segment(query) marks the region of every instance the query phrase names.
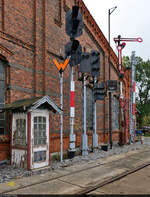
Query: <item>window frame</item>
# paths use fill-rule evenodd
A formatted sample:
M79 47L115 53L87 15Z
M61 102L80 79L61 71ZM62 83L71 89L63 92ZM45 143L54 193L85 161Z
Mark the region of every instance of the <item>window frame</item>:
M7 83L6 85L7 71L7 63L4 61L0 59L0 77L1 75L0 79L0 83L3 82L3 86L2 84L3 89L3 98L0 98L0 100L3 100L3 102L0 101L0 107L3 108L5 104L6 96L6 89ZM1 116L3 113L3 118L0 117L0 122L4 121L3 122L3 123L2 127L0 123L0 135L5 135L6 133L5 128L6 130L6 114L5 112L1 112ZM1 95L2 93L0 93L0 97ZM2 130L4 131L1 131Z
M112 107L112 130L118 130L119 128L119 100L114 94L113 98Z
M21 146L25 146L26 144L26 118L24 118L18 117L20 118L16 118L15 121L16 128L15 133L15 138L13 143L15 147L16 146L18 145ZM18 140L20 141L18 144Z
M34 142L34 146L39 146L48 144L47 143L47 141L46 130L47 132L46 128L47 130L46 125L46 117L41 115L42 116L36 115L38 116L34 116L33 122ZM36 125L36 129L35 127ZM45 144L44 142L45 140Z

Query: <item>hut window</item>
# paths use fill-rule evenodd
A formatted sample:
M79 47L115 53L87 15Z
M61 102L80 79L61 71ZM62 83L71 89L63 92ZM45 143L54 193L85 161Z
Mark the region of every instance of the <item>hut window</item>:
M46 117L38 116L36 117L34 117L34 145L42 145L46 144L46 138L47 140L46 135Z
M15 145L25 145L26 137L26 120L24 119L17 119L16 122L16 130L14 142Z
M37 151L39 152L34 152L34 162L36 162L45 161L46 159L46 151Z

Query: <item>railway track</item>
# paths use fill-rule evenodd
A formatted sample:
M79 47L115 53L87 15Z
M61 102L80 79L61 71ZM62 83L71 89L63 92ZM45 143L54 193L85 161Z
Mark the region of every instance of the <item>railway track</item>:
M75 193L76 194L87 194L95 190L108 184L116 181L126 176L142 169L150 165L150 162L147 162L137 167L126 171L114 177L109 178L106 180L102 182L97 183L96 185L85 187L79 186L79 192ZM95 168L96 168L103 165L104 166L113 163L114 161L109 161L111 162L103 163L97 163L94 165L90 167L88 167L84 169L77 170L73 172L68 172L67 174L54 177L55 178L50 178L40 181L38 181L29 185L20 186L16 188L11 189L1 192L0 193L1 194L10 194L12 192L18 191L25 188L31 188L31 187L36 185L37 186L41 184L56 180L62 178L85 171ZM134 158L134 154L129 156L127 157L129 158ZM149 153L149 150L145 151L142 152L144 153ZM119 160L123 160L121 159L123 158L115 160L115 161L119 162Z
M112 183L125 177L138 171L144 168L145 168L150 165L150 162L148 162L144 164L133 169L127 171L118 175L118 176L113 177L105 181L95 185L96 186L91 186L86 188L81 191L80 191L77 193L76 194L80 195L87 194L96 190L103 187L104 186L108 184Z

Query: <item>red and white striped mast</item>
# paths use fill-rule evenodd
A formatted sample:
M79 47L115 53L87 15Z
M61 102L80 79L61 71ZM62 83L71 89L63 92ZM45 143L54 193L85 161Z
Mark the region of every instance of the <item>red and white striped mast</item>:
M124 72L122 66L122 49L124 48L126 44L125 42L142 42L143 40L143 39L139 37L137 38L121 38L120 34L117 38L114 38L115 43L117 43L118 57L119 64L120 80L120 98L121 114L121 119L122 127L124 128L125 125L124 120L124 113L123 109L124 107L124 103L123 86L123 82ZM134 92L133 95L133 99L131 103L133 103L132 110L133 108L132 113L134 113L133 117L134 116L135 117L135 89L136 84L134 80L134 85L130 88L135 87L131 90ZM121 136L121 143L122 145L125 141L125 138L123 141L122 137L124 136ZM131 136L131 133L130 131L130 135ZM131 117L130 120L131 122ZM132 138L130 137L130 139ZM122 42L124 43L121 43Z

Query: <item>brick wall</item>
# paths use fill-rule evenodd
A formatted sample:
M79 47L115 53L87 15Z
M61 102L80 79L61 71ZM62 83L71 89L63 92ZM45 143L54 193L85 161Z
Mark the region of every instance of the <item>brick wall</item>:
M11 158L10 157L10 145L9 136L7 135L2 135L4 136L0 136L0 161L7 159Z
M6 93L6 104L23 98L28 98L36 96L49 95L58 106L60 101L59 78L59 74L57 69L52 60L55 58L59 61L59 55L64 55L64 45L69 42L69 38L65 32L65 12L75 4L79 5L84 18L84 27L83 34L79 39L81 44L87 51L93 49L100 51L101 63L101 70L100 81L104 81L108 80L108 60L109 44L82 1L83 0L16 0L0 0L0 50L3 58L5 58L8 62L8 79L7 79L9 87ZM97 101L97 128L99 136L99 143L108 142L109 115L109 108L108 95L104 101ZM80 147L81 141L81 134L82 130L81 117L82 108L81 97L82 85L78 78L77 68L75 71L74 77L76 82L75 87L75 107L76 105L75 131L77 138L76 145ZM64 73L64 149L68 149L69 145L69 66L68 66ZM51 152L59 151L59 133L60 129L59 120L59 115L55 115L52 117L51 134ZM116 71L118 59L111 48L110 50L110 59L113 66L111 68L111 79L118 80L118 76ZM113 139L117 141L119 129L118 131L113 131ZM89 146L91 143L91 135L89 132Z

